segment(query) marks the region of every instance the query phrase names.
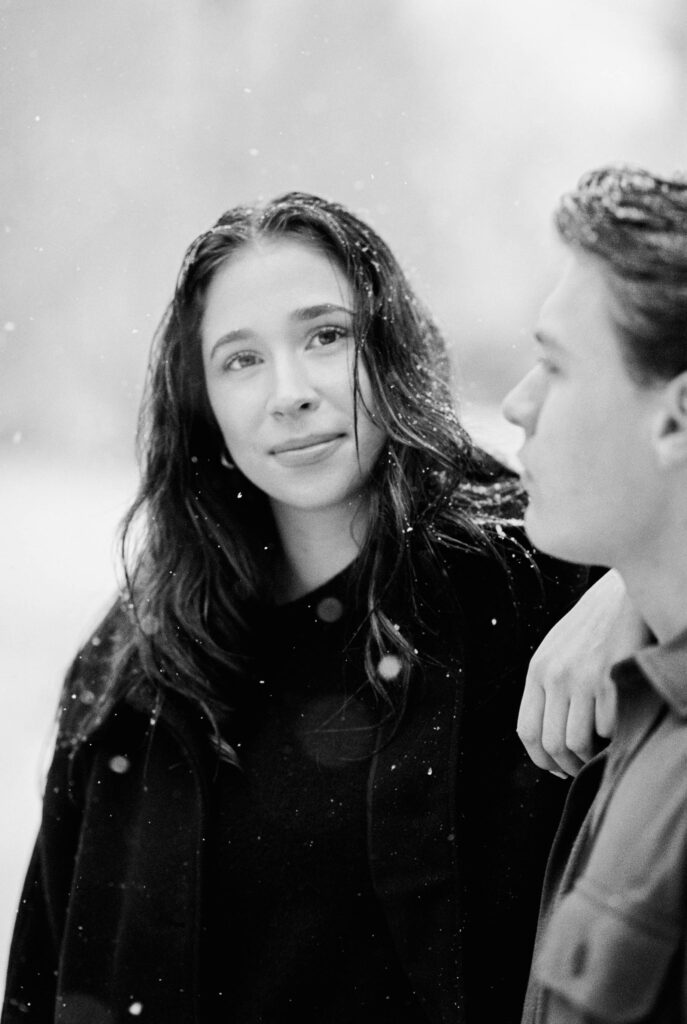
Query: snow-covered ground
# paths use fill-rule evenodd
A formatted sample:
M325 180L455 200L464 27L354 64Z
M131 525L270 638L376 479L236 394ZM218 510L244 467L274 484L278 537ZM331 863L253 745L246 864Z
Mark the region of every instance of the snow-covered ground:
M0 970L3 981L14 916L24 873L39 818L43 780L51 748L54 717L62 676L76 650L106 606L115 586L115 530L135 490L136 474L133 466L67 463L29 456L19 444L0 464L0 573L0 819L5 823L0 835ZM463 417L475 436L493 451L508 455L516 449L518 432L502 422L496 410L468 406Z

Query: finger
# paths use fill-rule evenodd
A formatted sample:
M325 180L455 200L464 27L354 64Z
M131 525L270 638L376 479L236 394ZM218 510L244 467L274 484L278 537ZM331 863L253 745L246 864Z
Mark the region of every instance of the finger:
M578 758L581 763L585 763L593 757L596 751L597 741L595 730L595 716L596 702L592 694L586 697L582 696L572 697L568 710L565 737L565 743L568 750Z
M542 728L545 704L545 694L541 687L535 684L528 683L525 688L519 712L517 724L517 733L531 760L540 768L551 771L557 771L557 765L548 755L542 744Z
M615 686L609 678L602 686L597 696L595 707L595 729L598 735L605 738L611 737L615 728L617 709L616 703L617 693Z
M566 736L570 703L568 699L558 694L549 694L546 699L542 724L542 745L547 755L554 763L556 768L561 770L570 775L576 775L584 762L568 747Z

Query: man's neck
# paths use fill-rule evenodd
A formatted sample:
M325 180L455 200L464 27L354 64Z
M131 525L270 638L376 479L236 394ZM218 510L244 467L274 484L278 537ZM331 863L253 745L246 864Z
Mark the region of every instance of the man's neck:
M658 554L654 551L651 558L634 559L626 565L618 568L627 588L630 599L659 642L665 643L687 628L687 543L683 543L681 550L664 551Z

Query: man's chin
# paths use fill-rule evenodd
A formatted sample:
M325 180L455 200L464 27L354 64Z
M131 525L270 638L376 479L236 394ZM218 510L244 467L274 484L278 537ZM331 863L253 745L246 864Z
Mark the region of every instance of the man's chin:
M537 515L536 510L531 504L527 509L524 520L525 530L530 541L538 549L544 553L553 557L576 564L590 564L589 553L569 535L562 533L553 526L545 522L542 517Z

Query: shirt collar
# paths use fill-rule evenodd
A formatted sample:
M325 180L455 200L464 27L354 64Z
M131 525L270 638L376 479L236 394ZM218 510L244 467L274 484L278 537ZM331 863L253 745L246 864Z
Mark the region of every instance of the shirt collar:
M636 679L637 666L646 680L658 693L677 716L687 719L687 628L665 644L656 644L643 648L632 657L618 663L612 668L612 678L622 689Z

